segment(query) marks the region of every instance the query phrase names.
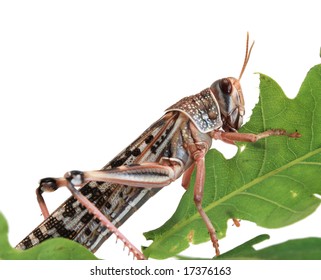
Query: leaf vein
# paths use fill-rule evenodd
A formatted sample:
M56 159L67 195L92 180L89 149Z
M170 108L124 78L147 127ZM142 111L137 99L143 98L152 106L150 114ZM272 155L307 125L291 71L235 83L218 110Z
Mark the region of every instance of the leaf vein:
M281 204L269 199L259 195L247 192L238 193L241 195L245 195L254 197L266 202L270 203L277 206L278 207L282 209L288 210L288 211L293 213L297 213L298 212L294 210Z

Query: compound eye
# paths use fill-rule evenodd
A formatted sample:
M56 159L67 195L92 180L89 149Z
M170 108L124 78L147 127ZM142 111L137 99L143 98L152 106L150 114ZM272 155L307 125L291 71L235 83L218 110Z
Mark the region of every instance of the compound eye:
M219 86L223 93L229 95L231 94L232 90L232 85L229 79L225 78L219 81Z

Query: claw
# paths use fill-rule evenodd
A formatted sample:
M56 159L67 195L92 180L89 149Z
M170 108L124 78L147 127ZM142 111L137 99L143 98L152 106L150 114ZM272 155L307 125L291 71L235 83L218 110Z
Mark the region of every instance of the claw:
M296 132L289 134L288 136L292 138L300 138L302 135L296 131Z
M237 218L232 218L233 222L236 227L240 227L240 220L236 219Z

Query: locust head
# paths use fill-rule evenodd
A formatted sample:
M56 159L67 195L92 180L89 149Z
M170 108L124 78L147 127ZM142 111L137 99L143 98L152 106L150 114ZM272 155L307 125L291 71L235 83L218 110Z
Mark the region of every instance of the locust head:
M250 48L248 48L249 37L247 33L246 53L244 61L241 72L238 79L231 77L221 79L214 82L210 87L218 103L221 115L221 118L223 123L222 128L226 131L236 131L242 126L243 122L243 117L245 113L244 101L240 80L248 62L250 57L250 55L254 42L252 44Z
M220 109L221 117L223 123L222 128L226 131L236 131L242 126L243 122L243 117L245 113L244 100L240 83L238 79L230 77L218 80L211 85L211 89L218 103Z

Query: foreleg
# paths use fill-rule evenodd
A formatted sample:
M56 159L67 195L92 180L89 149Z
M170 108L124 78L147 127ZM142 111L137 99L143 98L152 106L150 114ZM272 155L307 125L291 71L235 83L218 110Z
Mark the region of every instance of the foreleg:
M235 141L246 142L255 142L261 139L266 138L272 136L285 136L293 138L299 138L301 135L297 132L292 133L288 133L286 130L278 129L272 129L268 130L258 134L248 133L227 132L216 130L212 131L210 134L212 138L217 140L221 140L228 143L234 143Z

